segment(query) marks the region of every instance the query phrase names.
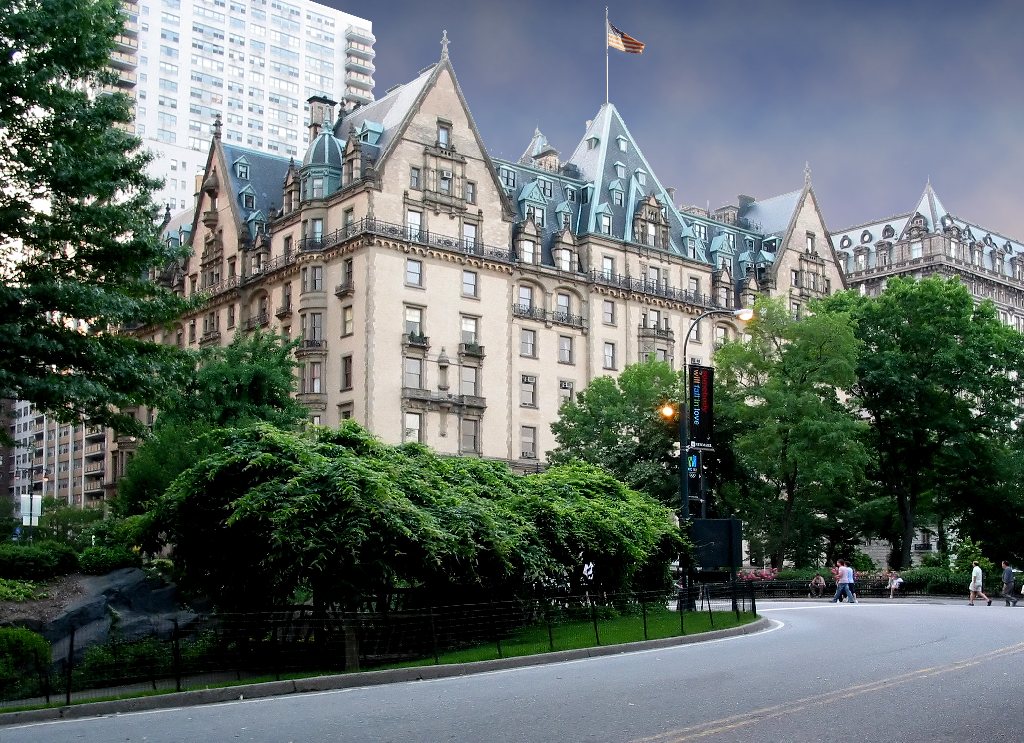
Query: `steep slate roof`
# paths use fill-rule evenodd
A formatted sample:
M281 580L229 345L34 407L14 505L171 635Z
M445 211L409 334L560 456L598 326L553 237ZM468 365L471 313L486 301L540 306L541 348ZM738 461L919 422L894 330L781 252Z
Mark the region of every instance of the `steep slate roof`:
M799 205L802 190L797 190L792 192L752 203L746 208L741 210L740 216L746 218L751 229L755 230L765 236L782 236L788 229L792 218Z
M287 158L260 151L252 150L221 142L228 179L226 183L222 180L222 188L234 201L240 218L243 223L255 212L259 211L269 220L271 210L279 210L283 202L283 183L291 160ZM255 209L245 209L239 195L247 186L251 188L255 198ZM243 159L249 166L249 179L239 179L236 163Z
M846 259L848 268L853 258L854 250L860 246L868 248L867 268L875 268L875 243L884 239L894 243L902 237L911 220L918 213L925 218L927 232L942 233L945 227L943 220L948 219L950 224L959 228L965 241L975 240L985 243L987 247L983 256L983 267L989 270L995 270L990 248L1002 248L1007 258L1024 255L1024 243L959 217L947 211L929 181L913 211L883 219L852 226L832 233L840 257ZM1012 276L1013 268L1008 259L1003 266L1003 275ZM883 238L883 231L887 226L892 228L894 237Z

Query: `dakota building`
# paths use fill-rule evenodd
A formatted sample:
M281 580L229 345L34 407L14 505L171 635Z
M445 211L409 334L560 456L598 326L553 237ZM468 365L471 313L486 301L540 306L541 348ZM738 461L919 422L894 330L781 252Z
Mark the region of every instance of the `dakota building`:
M841 289L845 281L806 173L801 189L763 201L741 196L736 204L713 211L681 207L651 167L615 106L603 104L566 160L537 130L516 162L490 157L456 78L444 39L440 61L366 106L339 105L323 96L310 99L310 145L300 163L226 142L217 124L191 224L172 224L167 237L192 246L189 259L158 277L186 296L206 296L204 308L167 332L142 331L157 341L191 347L229 343L236 333L266 328L298 340L298 392L312 423L331 426L353 417L387 442L420 441L442 453L497 457L522 466L542 460L555 443L550 430L560 405L592 380L654 355L681 370L683 340L694 318L707 309L749 307L760 293L783 296L796 314L813 297ZM710 363L715 344L742 331L736 323L716 316L696 327L688 344L689 363Z

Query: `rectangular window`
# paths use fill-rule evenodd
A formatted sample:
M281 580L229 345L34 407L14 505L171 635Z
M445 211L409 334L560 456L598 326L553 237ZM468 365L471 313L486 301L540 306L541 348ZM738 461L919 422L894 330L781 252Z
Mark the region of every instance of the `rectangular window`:
M522 375L520 389L520 405L524 407L537 407L537 400L536 396L537 380L535 376L529 375Z
M614 276L616 272L615 269L615 257L603 256L602 259L602 275L606 278L610 278Z
M694 295L700 295L700 281L698 278L690 277L688 280L688 290Z
M528 426L522 426L520 435L521 441L521 458L526 459L536 459L536 445L537 431L536 427Z
M478 439L479 421L475 419L463 419L461 423L460 451L464 453L477 453L479 444Z
M604 214L600 216L600 232L606 235L610 235L612 231L612 220L610 215Z
M569 364L574 364L573 349L573 336L559 336L559 345L558 358L560 363Z
M341 390L350 390L353 386L353 364L351 355L346 355L341 358Z
M407 219L406 219L410 240L417 241L421 240L422 213L417 211L409 210L407 213Z
M603 346L603 368L606 369L612 370L616 369L616 351L615 344L611 342L605 342Z
M533 291L532 287L526 286L520 286L518 289L518 304L520 309L527 311L533 308Z
M323 266L311 266L309 272L309 282L308 291L323 291Z
M553 186L552 182L545 179L538 179L538 184L541 191L543 195L547 198L551 198L553 194Z
M418 442L422 442L422 413L406 412L404 415L404 441Z
M464 270L462 276L462 295L468 297L478 297L478 277L476 272L472 271Z
M791 270L791 284L794 288L798 288L800 285L800 274L799 270Z
M624 202L624 195L622 191L616 190L612 192L613 198L613 205L618 206L622 206Z
M317 312L312 312L308 314L307 335L306 340L319 341L323 340L323 313ZM307 316L302 316L304 320Z
M536 331L529 329L521 329L520 336L520 355L526 357L536 358Z
M409 188L413 190L420 190L421 186L421 172L419 167L410 167L410 181Z
M407 388L418 389L423 389L423 360L415 357L405 357L404 362L404 367L403 386Z
M534 241L525 239L520 242L520 250L522 262L532 264L536 263L536 244Z
M615 325L616 319L615 303L611 300L603 300L602 307L602 322L609 325Z
M423 309L416 307L407 307L405 309L405 332L411 335L422 335L423 331Z
M467 248L473 248L477 242L477 225L469 223L463 223L463 240Z
M505 187L514 189L516 185L516 172L507 168L502 168L500 171L500 175L502 182Z
M476 184L471 181L466 181L464 187L464 199L467 203L474 204L476 203Z
M574 382L570 380L560 380L558 392L559 404L560 406L573 400L574 394Z
M474 366L460 366L460 395L478 396L478 384L479 368Z
M545 212L543 207L531 205L526 206L526 218L533 221L538 228L543 228L545 225Z
M816 252L815 247L815 234L810 232L806 233L806 252L810 254L814 254Z
M448 149L451 147L451 126L448 124L438 124L437 135L437 144L439 148Z
M461 343L478 343L478 328L479 322L478 318L464 315L461 318Z
M405 281L406 285L421 287L423 286L422 262L415 259L407 259L406 264Z
M347 336L352 335L354 331L354 327L353 306L346 306L342 308L342 335Z
M568 322L572 307L571 306L571 297L566 293L560 293L562 292L556 294L556 319L563 322Z

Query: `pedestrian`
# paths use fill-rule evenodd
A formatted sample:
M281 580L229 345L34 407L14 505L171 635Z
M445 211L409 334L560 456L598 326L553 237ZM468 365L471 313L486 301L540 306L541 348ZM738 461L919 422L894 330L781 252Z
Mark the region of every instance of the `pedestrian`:
M972 568L971 581L969 585L969 605L974 607L974 599L979 596L986 601L989 607L992 602L983 591L983 575L982 570L979 565L978 561L973 561Z
M1006 601L1006 606L1016 606L1018 600L1014 593L1014 573L1007 560L1002 560L1003 574L1002 573L1003 590L1001 595Z
M896 593L900 591L904 580L899 576L898 572L894 571L890 574L888 585L890 592L890 599L894 598Z
M809 585L810 592L808 597L817 598L821 598L825 587L826 583L823 577L820 573L816 573Z
M836 592L831 602L838 603L841 596L847 598L851 604L857 602L850 589L850 585L852 581L852 571L843 560L837 560L836 564L837 568L836 578L837 584Z
M855 569L850 565L848 565L850 584L849 586L852 599L852 603L856 603L857 597L857 578Z

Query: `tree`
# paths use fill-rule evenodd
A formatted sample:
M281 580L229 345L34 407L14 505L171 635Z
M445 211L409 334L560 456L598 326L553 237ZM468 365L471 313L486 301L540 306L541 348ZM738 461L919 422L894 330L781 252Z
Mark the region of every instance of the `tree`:
M140 140L127 130L132 123L130 98L103 91L112 78L106 69L123 21L118 0L25 0L8 5L0 17L0 183L0 397L27 400L66 423L85 418L136 434L141 425L119 409L164 402L187 370L187 357L181 350L115 332L127 324L159 325L178 316L186 302L148 280L148 270L165 266L177 254L160 239L150 192L157 183L144 174L150 156L140 150Z
M683 386L680 375L664 362L649 360L625 367L619 378L601 377L594 380L572 400L564 404L551 428L558 445L548 456L553 464L567 463L575 459L603 467L630 487L650 494L666 504L675 503L678 490L678 424L663 421L657 410L664 402L682 400Z
M118 483L118 494L112 507L120 516L147 512L176 477L208 453L213 445L210 434L221 427L243 427L256 423L268 423L286 430L296 427L305 417L306 409L293 398L295 361L291 353L298 341L288 342L276 335L258 330L250 335L237 335L229 346L204 349L181 394L168 400L156 419L152 435L142 443Z
M756 305L754 317L746 328L748 339L725 344L716 354L716 397L722 416L735 421L733 439L719 443L732 448L738 461L764 486L751 491L768 500L754 505L754 523L760 523L773 566L779 567L787 557L801 564L815 563L828 542L834 542L836 521L843 531L850 532L848 519L855 489L862 478L867 459L862 439L864 426L841 404L840 395L853 385L858 346L850 318L842 313L818 313L794 320L779 300L761 300ZM751 509L749 502L736 504Z
M829 310L848 312L854 319L862 349L857 364L857 383L853 389L870 424L871 444L877 456L876 477L880 492L886 493L897 505L901 530L898 539L900 567L910 567L914 537L920 514L955 513L969 509L978 484L992 481L984 470L994 459L996 450L1012 441L1012 428L1022 415L1018 385L1024 368L1024 336L999 322L991 301L975 305L969 291L958 281L932 277L923 280L891 279L880 296L869 297L847 292L829 297L822 305ZM973 484L965 492L960 483Z

